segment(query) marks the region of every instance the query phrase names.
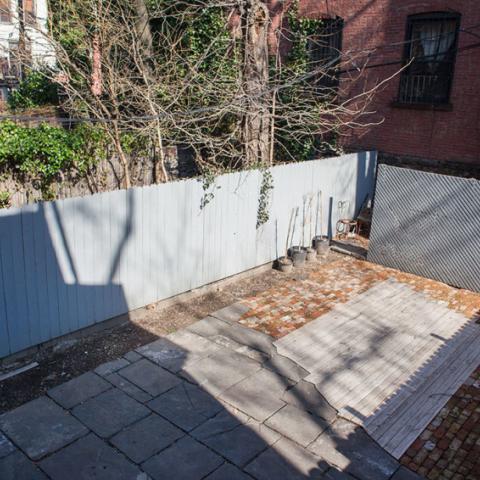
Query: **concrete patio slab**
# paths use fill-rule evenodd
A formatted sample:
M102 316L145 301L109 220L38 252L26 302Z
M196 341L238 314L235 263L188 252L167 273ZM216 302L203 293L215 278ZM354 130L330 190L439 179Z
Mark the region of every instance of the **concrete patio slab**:
M93 372L88 372L82 375L48 391L47 394L57 403L66 409L70 409L86 400L95 396L111 388L111 385Z
M79 420L101 437L109 437L120 431L123 428L147 416L151 411L118 389L112 389L97 396L74 408L72 412Z
M172 443L185 435L182 431L157 415L153 414L126 428L110 440L112 444L122 452L135 463L141 463L172 444Z
M224 462L222 458L197 441L190 437L185 437L157 455L153 457L142 465L143 469L155 480L175 479L190 480L200 480L212 472Z
M52 480L83 480L87 479L104 480L127 480L140 479L142 474L138 467L128 461L120 454L106 444L93 434L90 434L57 453L40 462L41 469L45 471Z
M187 382L183 382L169 391L149 402L148 407L150 408L184 430L189 431L193 429L218 413L223 410L223 407L217 400L200 388Z
M37 460L65 446L88 433L88 429L77 420L47 397L41 397L19 407L12 411L0 416L0 429L33 460Z

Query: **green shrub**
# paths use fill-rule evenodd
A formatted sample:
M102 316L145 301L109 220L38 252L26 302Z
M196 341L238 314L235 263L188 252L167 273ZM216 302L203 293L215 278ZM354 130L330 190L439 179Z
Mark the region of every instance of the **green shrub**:
M37 127L28 127L19 125L11 121L2 121L0 125L0 165L7 169L17 170L41 181L43 186L49 185L61 171L66 172L73 168L83 173L92 165L105 156L106 147L103 133L95 128L87 125L82 125L71 130L60 127L43 124Z
M54 105L58 103L58 89L57 84L53 83L47 76L47 71L31 70L26 77L10 95L8 99L8 106L13 110L19 110L28 109L50 104Z

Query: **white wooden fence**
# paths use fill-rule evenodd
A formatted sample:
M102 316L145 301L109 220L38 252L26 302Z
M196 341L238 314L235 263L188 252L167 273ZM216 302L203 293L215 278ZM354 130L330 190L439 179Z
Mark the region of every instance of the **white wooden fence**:
M204 193L201 182L196 179L24 206L0 211L0 358L143 306L196 288L269 262L283 254L292 209L299 208L294 244L302 243L302 218L305 199L312 196L311 223L305 230L305 242L311 234L332 231L339 216L353 216L367 196L373 192L376 155L370 151L333 158L278 166L271 169L274 182L269 209L270 221L256 229L258 205L262 175L257 171L233 173L219 177L213 189L213 198L202 210L200 206ZM317 222L317 198L322 191L323 226Z

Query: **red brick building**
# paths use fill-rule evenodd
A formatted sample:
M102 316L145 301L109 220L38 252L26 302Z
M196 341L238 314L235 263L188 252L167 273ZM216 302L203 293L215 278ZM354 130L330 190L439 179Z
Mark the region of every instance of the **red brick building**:
M346 143L351 148L376 149L388 157L410 157L443 162L458 162L480 167L480 0L300 0L299 15L343 20L341 46L342 52L368 50L366 85L372 85L396 73L410 59L414 59L408 68L393 78L375 97L369 108L373 113L370 120L383 121L380 125L351 133ZM274 12L279 10L282 3L272 0L271 6Z

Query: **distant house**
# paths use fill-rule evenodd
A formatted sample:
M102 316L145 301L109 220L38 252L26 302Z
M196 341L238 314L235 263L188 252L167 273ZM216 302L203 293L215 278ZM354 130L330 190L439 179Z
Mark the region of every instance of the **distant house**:
M367 66L363 89L393 75L402 67L407 67L383 88L374 98L369 110L374 112L369 120L383 122L371 129L352 131L344 143L351 148L378 150L385 161L422 163L459 162L462 169L468 165L480 167L480 2L471 0L319 0L299 0L299 15L307 17L322 18L326 20L322 29L334 26L329 42L343 52L366 52L359 64ZM287 2L270 0L270 7L275 19ZM325 52L312 52L316 55Z
M0 100L5 101L8 95L9 90L15 87L19 80L21 73L20 63L18 59L19 54L29 62L33 64L51 63L54 57L42 32L46 32L47 24L47 0L23 0L23 15L19 15L20 7L19 0L0 0Z

